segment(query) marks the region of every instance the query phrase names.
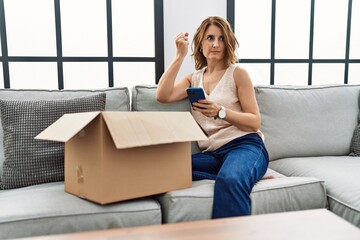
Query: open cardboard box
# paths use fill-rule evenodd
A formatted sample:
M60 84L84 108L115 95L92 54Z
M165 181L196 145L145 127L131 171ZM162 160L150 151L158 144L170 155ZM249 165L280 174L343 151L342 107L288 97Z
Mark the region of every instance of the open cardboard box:
M99 203L104 204L141 197L162 193L172 190L191 187L192 183L191 166L191 141L206 140L206 137L189 112L88 112L84 113L65 114L36 137L36 139L65 142L65 191L83 198Z

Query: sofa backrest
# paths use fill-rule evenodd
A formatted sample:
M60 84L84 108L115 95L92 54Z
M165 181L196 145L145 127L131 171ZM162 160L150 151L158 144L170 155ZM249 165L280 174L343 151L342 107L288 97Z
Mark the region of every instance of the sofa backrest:
M178 102L172 103L161 103L156 100L156 93L157 85L137 85L132 88L132 97L131 107L132 111L190 111L190 105L187 99Z
M360 85L345 85L311 86L300 87L292 86L255 86L255 91L262 118L261 130L264 134L265 138L265 144L269 152L270 160L288 157L298 157L332 155L347 155L350 151L350 145L354 130L358 123L359 105L359 95ZM157 102L156 97L155 98L157 85L139 85L132 88L132 111L190 111L190 105L187 99L179 102L164 104ZM197 144L193 143L192 148L193 153L199 152Z
M261 130L264 134L265 138L265 144L268 150L271 160L282 158L314 156L339 155L348 155L350 151L350 145L354 130L358 123L359 107L359 95L360 85L330 85L326 86L287 87L283 86L256 86L255 91L262 118Z
M270 160L288 157L321 156L328 155L349 155L351 141L354 130L358 123L359 107L359 95L360 85L337 85L335 86L308 86L304 87L268 86L255 86L255 91L262 118L261 130L265 136L265 143L270 155ZM106 111L163 111L190 111L190 105L187 99L176 103L163 104L156 101L156 85L139 85L132 88L131 108L129 90L125 88L112 88L93 90L24 90L0 89L0 99L34 100L51 99L67 99L80 97L103 92L107 92ZM4 158L3 149L3 134L0 120L0 175L1 177ZM200 151L196 143L192 143L192 152L195 153Z
M51 100L66 99L77 98L96 94L102 92L106 92L106 103L105 110L110 111L130 111L130 98L129 89L125 87L115 87L113 88L100 89L92 90L26 90L4 89L0 89L0 99L13 100ZM3 163L4 159L3 144L3 131L0 120L0 178L2 174Z

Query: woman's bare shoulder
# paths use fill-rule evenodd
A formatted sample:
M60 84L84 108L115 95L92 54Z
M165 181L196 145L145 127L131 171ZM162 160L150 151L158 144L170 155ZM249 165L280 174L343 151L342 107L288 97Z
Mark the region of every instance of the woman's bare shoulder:
M248 73L246 69L240 66L235 66L234 73L234 75L242 76L243 75L248 75Z
M235 81L238 86L241 85L248 84L252 84L250 77L246 69L243 68L239 66L236 66L236 68L234 70L233 76Z

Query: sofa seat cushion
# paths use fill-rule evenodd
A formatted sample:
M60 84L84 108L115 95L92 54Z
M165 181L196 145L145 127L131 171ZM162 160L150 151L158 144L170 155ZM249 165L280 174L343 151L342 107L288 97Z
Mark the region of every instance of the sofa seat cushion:
M270 162L270 167L287 176L316 177L324 181L328 197L329 209L360 228L360 180L359 182L360 157L338 156L324 156L322 157L290 158L286 158Z
M0 190L0 239L23 237L74 232L96 230L147 225L157 224L161 224L161 212L159 203L150 198L145 198L106 205L101 205L85 200L64 192L64 182L56 182L9 190Z
M264 179L260 181L255 185L251 194L252 204L252 215L258 214L300 210L321 208L325 208L327 204L326 193L323 182L316 178L310 177L286 177L270 169L268 169ZM214 180L202 180L198 181L193 181L193 187L185 189L173 191L157 196L157 200L161 203L163 223L169 223L210 219L212 214L214 184Z

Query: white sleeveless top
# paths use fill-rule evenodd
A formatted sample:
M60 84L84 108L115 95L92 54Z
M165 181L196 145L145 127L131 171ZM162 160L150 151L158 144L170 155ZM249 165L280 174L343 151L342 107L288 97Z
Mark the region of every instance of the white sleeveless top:
M234 139L254 132L247 132L240 130L240 129L224 120L217 118L207 117L199 112L195 111L192 111L192 115L208 137L208 140L198 142L199 148L203 151L213 151ZM230 109L235 111L242 112L237 93L237 87L233 75L236 65L230 65L216 86L209 95L204 91L207 99L225 107L226 109ZM190 86L204 88L203 82L203 78L206 67L193 73Z

